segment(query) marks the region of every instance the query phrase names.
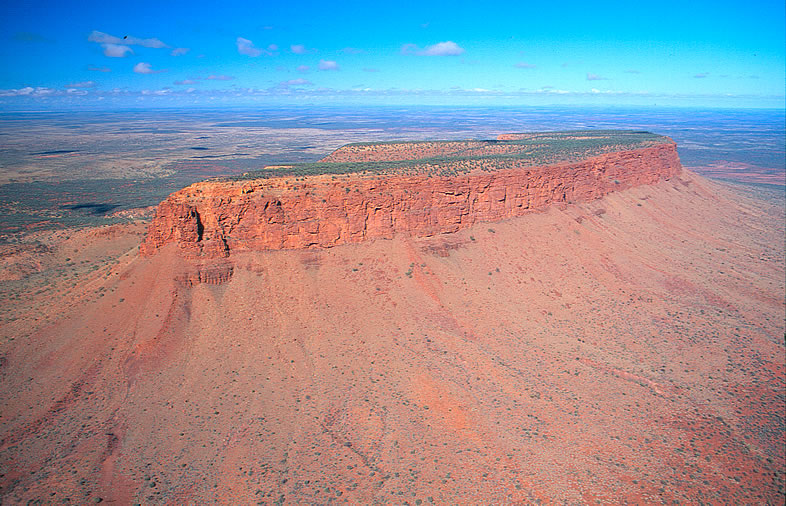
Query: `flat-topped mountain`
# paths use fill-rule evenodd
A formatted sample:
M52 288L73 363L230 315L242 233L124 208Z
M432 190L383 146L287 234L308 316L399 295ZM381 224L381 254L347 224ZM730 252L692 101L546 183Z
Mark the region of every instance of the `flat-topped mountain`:
M348 144L316 163L273 166L235 178L200 182L173 194L161 204L141 250L144 255L152 255L165 244L176 243L188 257L224 257L235 251L326 247L401 234L422 237L464 229L477 222L492 222L519 216L557 202L588 202L615 191L670 178L682 170L673 140L643 131L579 131L502 135L497 140L395 142Z
M51 275L11 281L29 289L2 302L5 317L0 336L0 503L224 504L373 504L694 503L779 504L786 489L783 415L785 409L783 194L712 182L681 168L673 143L666 138L634 132L511 134L509 140L345 145L317 164L270 167L239 179L211 180L178 191L161 204L139 254L144 227L119 225L53 235L40 249L14 247L18 263L49 265Z

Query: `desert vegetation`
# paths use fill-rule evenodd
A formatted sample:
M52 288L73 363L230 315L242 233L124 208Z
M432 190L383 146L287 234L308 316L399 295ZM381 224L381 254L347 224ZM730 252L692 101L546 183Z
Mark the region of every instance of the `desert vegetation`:
M476 171L496 171L572 162L613 152L643 148L672 141L666 137L642 131L616 131L596 130L529 134L524 138L512 140L419 141L407 142L379 142L350 144L340 148L318 162L269 167L263 170L253 171L229 178L233 180L260 179L287 176L311 176L327 174L380 174L450 176Z

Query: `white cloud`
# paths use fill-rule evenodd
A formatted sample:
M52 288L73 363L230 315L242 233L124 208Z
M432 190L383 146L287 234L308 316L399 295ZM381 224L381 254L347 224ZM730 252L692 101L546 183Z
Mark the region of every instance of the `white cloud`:
M586 78L589 82L590 81L607 80L607 78L591 73L587 73Z
M156 38L141 39L129 36L125 36L122 38L114 36L94 30L88 37L88 41L89 41L101 44L128 45L137 45L150 48L161 48L170 47Z
M0 90L0 96L12 97L15 96L24 96L39 97L48 95L57 94L57 90L44 87L32 87L28 86L18 89L10 89Z
M184 55L188 53L190 49L188 48L176 48L171 51L170 55L173 56L179 56Z
M519 62L514 65L516 68L527 69L535 69L536 65L524 62Z
M111 43L115 44L124 42L122 38L117 37L101 32L93 30L88 37L88 41L103 44L107 43Z
M301 55L304 54L310 54L319 53L318 49L314 48L310 48L302 44L296 44L290 46L290 50L292 53Z
M150 63L144 62L139 62L133 68L133 72L141 74L150 74L163 72L163 70L153 70Z
M303 73L309 72L310 70L310 66L306 65L301 65L297 67L297 71Z
M107 67L98 67L91 65L90 64L87 68L88 71L95 71L107 73L105 72L111 72L111 69Z
M31 94L35 89L31 87L25 87L20 89L12 89L0 90L0 96L22 96Z
M233 80L235 76L223 75L210 75L205 79L211 80L215 80L224 81Z
M129 47L125 45L109 44L102 44L103 50L104 48L103 54L108 57L112 57L119 58L125 57L127 53L133 54L133 50Z
M624 72L630 74L640 74L640 70L630 69L629 70L625 70Z
M695 78L699 78L699 79L708 77L709 73L705 72L704 73L700 73L693 76Z
M448 41L435 44L431 46L427 46L423 51L422 54L432 56L454 56L463 54L465 50L452 41Z
M313 83L305 79L301 78L296 78L298 79L293 79L279 83L279 86L283 87L298 86L313 86Z
M410 54L417 54L420 49L417 45L410 43L406 44L404 44L401 48L400 53L409 55Z
M71 83L65 86L67 88L90 88L95 86L97 84L93 81L82 81L84 82L79 82Z
M153 90L142 90L141 93L143 95L149 95L164 96L170 94L172 90L168 88L163 88L165 89Z
M335 70L339 70L340 68L336 61L329 60L320 60L319 65L319 69L324 71Z
M413 54L425 56L455 56L463 54L466 51L453 41L445 41L421 48L414 44L405 44L401 49L401 54Z
M174 83L172 84L179 85L190 85L197 84L197 81L190 79L186 79L184 80L174 81Z
M242 37L237 37L236 41L238 52L247 56L256 57L260 56L263 52L261 49L254 47L253 42L249 40Z

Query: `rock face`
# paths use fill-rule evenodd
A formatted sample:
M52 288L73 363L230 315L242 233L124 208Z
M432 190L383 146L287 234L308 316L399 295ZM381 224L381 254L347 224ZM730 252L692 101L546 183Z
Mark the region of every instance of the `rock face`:
M198 183L170 195L159 207L141 249L143 256L154 255L158 249L170 243L176 243L186 258L199 259L220 258L241 251L327 247L378 238L391 238L396 234L423 236L454 232L480 222L492 222L519 216L553 203L591 201L617 190L656 182L680 173L681 167L675 143L665 142L649 147L609 153L575 162L533 167L514 159L508 168L491 172L482 170L482 162L466 173L452 176L351 174L277 178L248 181L213 181Z

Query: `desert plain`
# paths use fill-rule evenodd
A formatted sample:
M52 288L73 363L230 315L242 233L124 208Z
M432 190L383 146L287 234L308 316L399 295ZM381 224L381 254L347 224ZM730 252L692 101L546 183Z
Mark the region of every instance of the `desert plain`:
M0 497L7 503L309 503L486 504L537 503L780 503L785 490L784 203L781 189L716 182L685 168L646 184L627 185L591 199L557 200L517 216L475 223L449 233L406 234L326 247L231 249L228 255L199 254L168 241L141 255L150 220L147 216L105 226L30 231L3 246L0 386Z

